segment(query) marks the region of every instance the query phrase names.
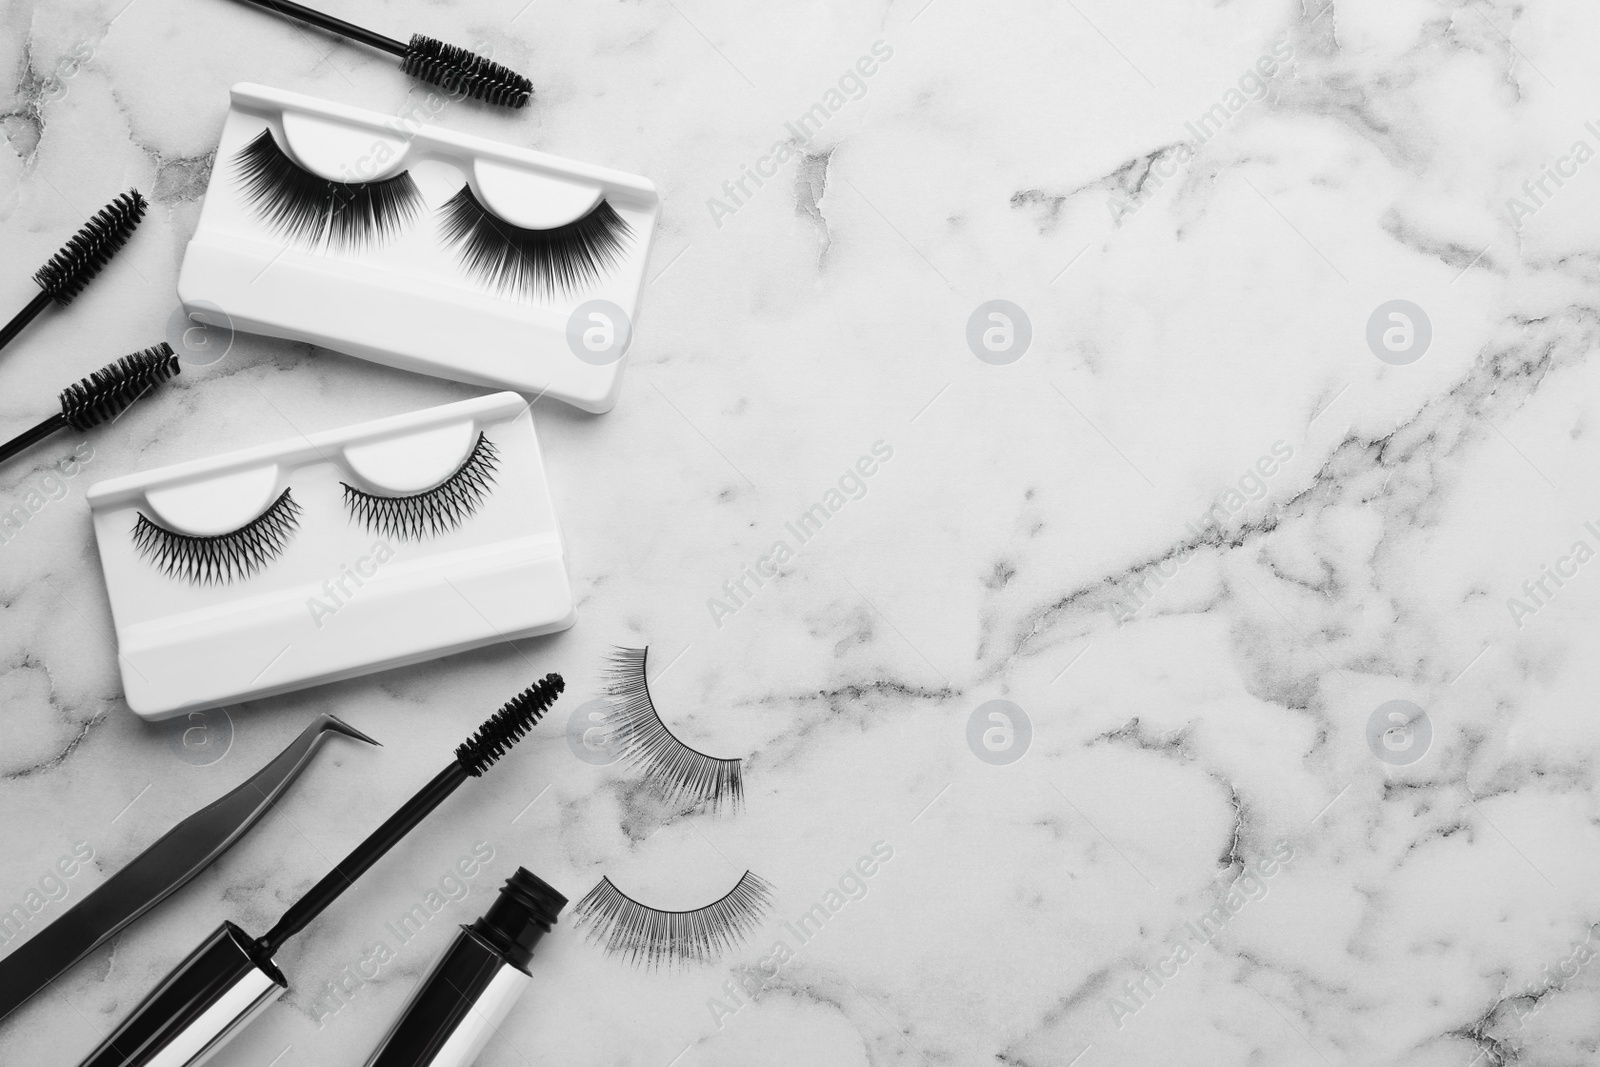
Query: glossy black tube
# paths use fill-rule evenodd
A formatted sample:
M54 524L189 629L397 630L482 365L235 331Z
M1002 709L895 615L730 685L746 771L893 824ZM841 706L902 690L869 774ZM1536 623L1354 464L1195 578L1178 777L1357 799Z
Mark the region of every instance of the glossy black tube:
M410 998L399 1018L369 1059L365 1067L470 1067L532 980L527 970L536 944L553 927L567 900L561 893L521 867L507 881L485 914L471 926L463 928Z
M225 1043L288 988L285 978L271 961L257 956L247 934L233 923L224 923L156 988L79 1067L146 1067L158 1063L199 1062ZM176 1049L182 1049L182 1060L173 1058Z

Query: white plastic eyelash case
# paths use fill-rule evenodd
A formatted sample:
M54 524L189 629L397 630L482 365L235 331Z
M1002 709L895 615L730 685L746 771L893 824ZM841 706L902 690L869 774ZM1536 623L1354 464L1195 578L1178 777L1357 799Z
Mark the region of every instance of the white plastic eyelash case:
M506 640L564 630L577 620L562 543L528 403L516 393L501 393L100 482L87 492L119 646L119 660L127 702L139 716L152 720L397 667ZM240 529L267 510L287 488L299 509L296 528L279 554L246 577L205 585L170 575L137 547L133 535L140 514L174 532L208 537ZM373 532L348 510L341 482L380 496L412 496L448 480L472 454L481 434L496 452L493 486L454 529L414 539Z
M417 122L417 115L387 115L247 82L235 86L196 232L187 246L177 287L187 314L201 322L310 343L399 368L478 385L544 394L591 412L608 411L617 401L626 346L631 342L660 198L647 179ZM588 285L537 297L497 290L463 270L455 250L443 243L437 210L466 184L493 215L520 227L546 230L583 218L604 199L623 219L631 231L616 261ZM303 169L337 182L378 181L408 171L425 200L422 213L390 241L349 248L304 248L263 222L246 196L236 161L241 150L265 130Z

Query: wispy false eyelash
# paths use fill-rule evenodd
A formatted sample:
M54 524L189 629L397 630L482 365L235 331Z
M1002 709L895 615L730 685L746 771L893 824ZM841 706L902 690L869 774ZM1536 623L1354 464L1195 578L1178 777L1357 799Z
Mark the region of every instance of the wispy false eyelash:
M618 648L611 657L607 690L614 712L608 719L625 758L638 767L671 804L686 800L714 811L726 803L737 809L743 802L742 760L711 757L683 743L669 731L656 710L649 692L646 671L648 649Z
M405 540L417 540L430 535L436 536L457 527L477 509L494 484L498 460L497 450L481 432L477 442L463 465L441 484L421 493L405 496L381 496L365 492L343 482L346 507L373 533Z
M385 242L418 217L423 205L421 193L407 171L378 181L347 183L327 180L304 169L286 154L273 137L272 130L263 130L235 159L236 171L243 180L245 193L257 214L268 226L298 243L314 248L325 239L330 247L339 249Z
M714 962L722 953L744 941L771 909L772 885L747 870L729 892L713 903L688 911L665 911L649 907L628 896L605 877L574 906L578 926L590 926L589 942L600 942L606 955L624 954L632 965L653 969L672 962L681 965Z
M150 560L165 574L197 584L223 584L248 577L281 554L298 525L299 508L287 488L267 510L238 531L212 536L187 535L159 526L142 513L138 514L132 539L141 555Z
M464 187L441 208L443 236L446 243L456 245L464 269L497 290L528 298L551 297L580 290L616 264L633 228L605 199L586 215L570 223L548 229L532 229L515 226L492 214L477 198L469 185Z

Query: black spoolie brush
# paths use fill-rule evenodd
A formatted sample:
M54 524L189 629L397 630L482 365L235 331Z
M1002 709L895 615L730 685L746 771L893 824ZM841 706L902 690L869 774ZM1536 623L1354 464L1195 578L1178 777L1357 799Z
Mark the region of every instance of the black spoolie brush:
M503 706L454 752L457 758L294 904L266 936L253 940L238 926L227 922L158 985L156 989L80 1067L152 1067L156 1064L193 1063L178 1050L213 1052L288 988L288 983L271 958L278 949L317 916L468 778L480 776L528 733L565 687L560 674L551 673Z
M469 777L479 777L526 734L564 689L564 680L553 672L503 706L455 751L456 759L424 787L296 903L280 919L277 925L256 943L260 951L270 957L292 936L300 931Z
M33 276L42 291L0 330L0 348L8 343L52 301L63 308L92 280L127 240L139 223L148 205L136 189L123 194L100 210Z
M0 462L7 460L61 429L69 428L84 432L119 415L152 388L180 373L179 360L169 343L164 343L124 357L63 390L60 396L61 411L0 447Z
M403 43L289 0L248 0L253 3L314 26L401 57L403 70L414 77L490 103L520 109L528 103L534 89L530 80L502 65L463 49L420 34L413 35L409 42Z

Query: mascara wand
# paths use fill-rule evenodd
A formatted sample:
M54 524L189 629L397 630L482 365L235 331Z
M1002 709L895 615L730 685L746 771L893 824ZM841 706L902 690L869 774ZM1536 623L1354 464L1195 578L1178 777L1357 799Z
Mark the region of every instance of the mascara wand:
M288 989L288 982L271 957L288 939L305 927L468 778L480 776L531 730L565 687L560 674L551 673L504 705L455 750L455 759L300 899L263 938L253 939L237 925L227 921L167 977L79 1067L184 1067L204 1061Z
M169 344L163 343L124 357L63 390L60 396L61 411L22 434L0 446L1 463L62 429L70 428L83 432L118 416L153 387L180 373L179 359Z
M402 69L410 75L454 92L458 91L493 104L519 109L527 104L533 92L532 81L502 65L463 49L421 34L415 34L405 43L395 40L290 0L247 0L257 5L400 57Z
M139 223L148 205L140 193L135 189L121 195L96 213L33 277L42 291L0 330L0 347L6 345L50 303L64 308L100 271L127 240Z
M276 926L256 943L259 951L269 958L292 936L300 931L469 777L479 777L532 728L565 687L561 676L553 672L508 703L455 750L456 759L425 786L296 903L280 919Z

